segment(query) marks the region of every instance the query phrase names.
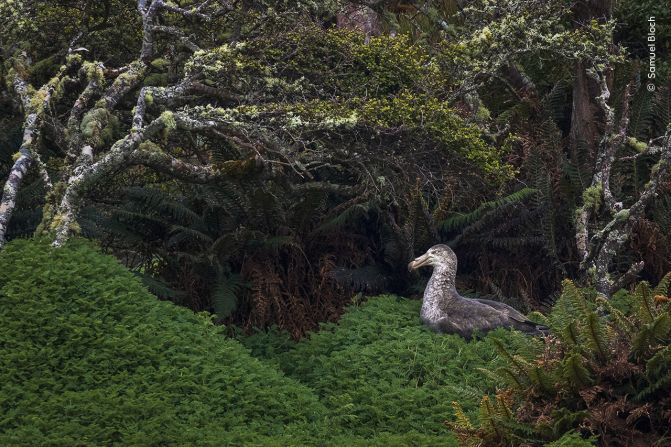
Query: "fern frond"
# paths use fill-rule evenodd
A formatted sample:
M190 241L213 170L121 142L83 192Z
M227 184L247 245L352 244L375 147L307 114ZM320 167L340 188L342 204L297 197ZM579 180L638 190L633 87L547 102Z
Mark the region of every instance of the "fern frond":
M652 296L667 296L669 289L671 285L671 271L665 275L657 285L653 291Z
M496 371L497 380L502 377L507 382L511 384L518 389L521 390L525 388L525 383L520 379L520 375L511 369L503 367L504 368L498 368Z
M528 371L528 376L532 384L534 385L544 393L549 394L554 391L555 379L554 381L552 375L548 373L545 369L539 366L533 365Z
M643 323L649 323L654 320L656 313L654 302L654 297L652 294L648 283L642 280L636 287L633 296L637 303L637 316Z
M248 245L253 247L271 251L276 252L283 248L290 247L300 248L300 246L294 237L290 236L271 236L261 239L248 242Z
M572 281L568 280L564 280L562 284L562 298L568 299L568 300L576 311L578 311L582 316L586 316L592 312L585 298L583 291L575 285Z
M646 374L654 376L659 374L667 370L671 364L671 345L668 345L656 352L654 356L649 359L646 364Z
M635 395L634 400L639 402L644 401L661 390L664 390L671 387L671 369L666 374L656 380L652 383L642 389L639 393Z
M373 293L381 291L389 284L390 280L388 276L388 271L379 265L370 265L352 269L340 268L334 269L331 274L337 284L344 288L362 292Z
M367 216L370 210L370 203L368 202L354 204L347 208L335 216L324 222L313 231L313 234L330 231L338 230L360 218L361 217Z
M548 317L542 313L537 311L533 311L529 313L528 317L531 321L538 322L546 326L550 326L550 322Z
M160 279L148 274L138 271L133 271L134 274L140 278L142 282L149 291L153 294L159 297L164 298L173 299L183 295L184 294L176 290L171 287L165 282Z
M628 133L636 137L645 137L648 129L653 120L652 111L652 104L653 94L645 88L641 88L635 95L630 106L630 117Z
M642 388L635 398L639 402L643 401L647 399L661 391L668 395L671 384L671 346L667 344L666 346L655 353L646 363L645 375L649 385Z
M489 211L497 209L505 206L519 203L537 194L536 188L523 188L523 189L496 200L485 202L473 211L468 213L455 215L442 221L439 225L441 230L447 232L453 231L464 227L473 223L483 217Z
M522 236L518 237L498 237L490 238L488 242L492 247L501 248L511 251L519 250L523 247L544 246L546 241L545 237L539 236Z
M622 331L627 334L631 334L634 329L634 326L620 310L615 308L609 300L603 297L597 297L597 303L605 309L615 325Z
M652 322L645 324L634 338L632 342L632 352L638 355L642 355L650 349L656 344L663 343L668 343L670 334L671 336L671 314L665 312L656 317Z
M241 279L239 275L234 274L232 275L220 275L212 292L212 299L214 311L219 318L226 318L237 308L238 302L238 296L241 286Z
M561 340L571 346L575 346L580 344L579 337L579 332L576 321L572 321L567 325L562 330L558 331Z
M571 90L570 84L564 80L559 80L547 94L544 99L545 107L550 113L555 123L560 123L564 117L568 104L570 103L568 98Z
M463 429L469 431L474 430L474 426L468 417L465 413L460 403L452 400L452 406L454 411L455 419L456 419L453 424L455 428Z
M579 388L591 384L593 381L591 374L585 366L583 357L576 352L573 352L564 359L562 366L562 372L568 383L575 388Z
M518 373L528 378L529 370L532 366L524 359L516 355L512 355L504 345L499 339L493 339L493 342L497 351L513 365L517 369ZM519 379L515 381L521 382L523 380Z
M501 429L498 425L495 408L488 395L484 395L480 403L479 410L479 419L482 427L489 435L491 437L498 439L502 439L503 435Z
M597 354L598 357L602 360L606 360L608 356L608 345L606 325L596 312L590 312L587 316L584 327L583 335L591 351Z
M180 225L171 225L169 232L169 237L166 243L167 246L172 247L178 247L183 243L189 241L195 241L209 245L214 242L211 237L200 229L193 228Z
M163 191L150 188L140 187L130 187L125 190L126 197L137 204L141 205L142 211L169 216L176 222L186 225L200 220L200 216L183 203L173 199L170 195Z

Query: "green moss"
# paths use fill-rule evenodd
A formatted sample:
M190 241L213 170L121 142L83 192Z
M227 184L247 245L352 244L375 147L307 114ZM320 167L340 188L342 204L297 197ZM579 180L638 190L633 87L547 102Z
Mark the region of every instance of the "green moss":
M41 89L35 92L30 99L31 108L35 111L41 111L44 106L44 103L46 99L46 91Z
M603 198L603 189L602 185L597 185L588 187L584 190L582 195L583 201L583 206L587 209L592 209L596 210L601 206Z
M161 113L160 118L164 125L167 130L171 130L176 128L177 126L176 119L175 121L174 114L170 111L165 111Z
M84 71L85 69L86 76L89 81L94 80L101 84L104 82L104 74L102 68L100 64L87 62L83 66Z
M640 153L644 152L647 148L647 144L636 139L636 138L632 137L628 137L627 140L627 144L638 152Z
M167 59L163 58L157 58L157 59L152 60L150 65L154 68L160 70L165 70L168 66L170 63Z
M491 112L484 105L480 104L476 113L476 118L480 121L487 121L491 119Z
M35 235L41 236L47 234L51 227L51 223L54 216L54 211L55 207L47 201L42 210L42 219L35 230Z
M79 53L71 53L66 56L66 63L69 65L78 64L82 63L83 59L82 55Z
M120 122L116 116L103 107L96 107L85 114L82 118L80 129L84 138L94 147L99 147L105 144L110 144L115 140L120 128Z
M266 112L283 112L287 118L287 126L291 128L313 126L318 126L322 128L364 126L376 129L403 129L407 132L414 132L416 137L431 139L449 151L460 155L472 162L474 166L496 179L510 179L514 173L513 167L503 162L503 150L485 143L478 128L466 122L456 114L446 102L433 98L404 91L394 98L381 98L357 99L337 102L321 100L315 100L288 105L280 104L273 104L266 106ZM242 108L238 110L244 112Z
M619 211L614 215L614 219L623 221L628 219L630 214L630 213L629 209L623 209Z
M160 146L155 143L151 141L143 141L138 147L139 150L154 152L162 152L162 150Z
M165 73L154 73L147 76L143 81L143 85L148 86L155 86L160 87L168 85L168 75Z
M341 29L326 30L308 26L296 31L257 39L244 45L224 45L208 51L197 52L185 66L187 73L202 72L210 82L221 88L246 89L250 87L260 89L272 94L292 92L309 98L322 91L337 92L341 96L382 95L393 94L417 84L429 84L441 75L436 66L429 63L430 57L428 49L419 44L413 43L409 37L401 35L395 37L385 36L373 37L367 44L362 33Z
M187 75L201 76L205 85L244 97L248 95L258 99L254 114L244 106L222 112L220 118L241 121L267 118L270 125L295 135L297 131L322 130L328 132L333 129L357 133L363 138L382 138L392 132L402 132L407 146L429 142L435 146L466 159L470 168L491 181L502 182L512 178L515 169L504 161L505 149L491 146L484 142L479 129L465 122L442 99L451 91L452 83L435 56L425 44L414 42L407 35L373 37L367 44L362 33L342 29L324 30L316 27L306 26L293 31L267 37L260 37L244 44L227 44L213 49L196 52L185 65ZM476 120L487 120L489 111L482 107Z

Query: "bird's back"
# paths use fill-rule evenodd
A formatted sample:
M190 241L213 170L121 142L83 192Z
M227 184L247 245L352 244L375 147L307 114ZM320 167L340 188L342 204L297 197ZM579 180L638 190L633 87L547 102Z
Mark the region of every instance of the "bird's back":
M506 304L490 300L465 298L457 294L450 298L448 305L441 307L440 317L432 319L423 319L424 323L436 331L444 333L455 333L470 339L474 333L478 332L483 334L500 327L513 328L529 334L541 335L546 328L528 320L523 314Z

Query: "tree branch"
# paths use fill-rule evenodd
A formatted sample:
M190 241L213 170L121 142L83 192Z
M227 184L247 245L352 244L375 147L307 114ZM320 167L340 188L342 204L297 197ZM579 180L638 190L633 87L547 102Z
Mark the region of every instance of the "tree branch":
M189 39L182 31L175 27L167 26L162 26L156 25L152 27L152 31L158 31L169 34L177 38L182 45L188 49L194 52L199 51L200 47Z
M24 133L22 142L18 157L15 161L8 178L4 185L2 197L0 204L0 248L3 247L6 241L6 234L9 222L16 204L16 197L22 181L32 162L33 158L33 152L32 147L37 139L39 130L38 123L38 117L36 113L31 113L26 118L24 125Z
M128 161L132 164L137 164L146 166L154 170L171 176L177 179L191 183L204 184L210 183L221 178L234 176L235 177L255 171L259 171L263 165L258 158L253 158L241 160L232 160L226 161L215 166L199 166L176 158L164 152L157 150L152 151L146 150L135 150Z

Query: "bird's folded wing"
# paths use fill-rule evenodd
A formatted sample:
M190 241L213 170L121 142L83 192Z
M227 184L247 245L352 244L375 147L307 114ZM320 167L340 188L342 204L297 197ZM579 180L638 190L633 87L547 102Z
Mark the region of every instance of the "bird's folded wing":
M520 312L508 305L504 303L496 301L485 299L472 299L478 302L489 306L499 311L504 312L507 316L513 320L522 323L526 323L531 321Z

